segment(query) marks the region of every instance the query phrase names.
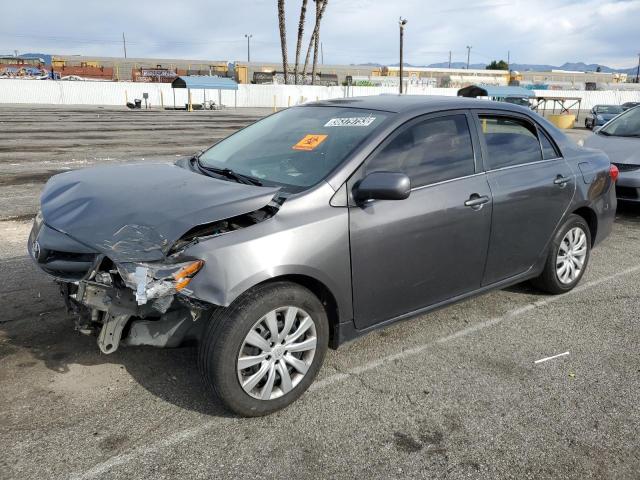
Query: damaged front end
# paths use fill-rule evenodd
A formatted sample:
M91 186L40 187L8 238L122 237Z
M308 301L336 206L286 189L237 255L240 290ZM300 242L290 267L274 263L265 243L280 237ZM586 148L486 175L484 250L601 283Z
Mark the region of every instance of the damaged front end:
M225 234L260 222L274 215L280 204L274 201L278 188L241 184L202 175L183 166L163 164L139 165L134 164L74 170L52 177L46 184L41 197L41 209L34 222L28 245L29 253L39 267L59 282L68 308L77 317L77 329L85 333L98 333L98 345L103 353L114 353L120 344L165 347L175 346L192 337L197 338L204 322L195 321L216 306L199 298L189 289L189 283L204 267L204 260L188 255L189 248L203 239Z
M97 334L99 350L107 354L115 352L120 345L134 346L177 347L186 340L198 340L204 323L198 320L215 306L193 296L189 286L190 282L204 267L204 261L188 255L189 247L202 241L259 223L276 214L279 204L272 202L267 206L252 212L194 227L171 245L167 242L152 243L145 234L150 230L130 225L117 231L112 237L121 239L108 250L90 247L48 226L40 213L36 216L28 244L28 251L39 267L58 281L68 311L75 316L75 329L87 335ZM143 250L150 246L163 249L163 260L142 262L130 261L136 254L136 247Z
M175 347L190 338L197 338L202 322L196 322L212 305L190 297L189 282L204 267L204 261L187 257L180 252L166 256L163 261L138 263L127 261L115 262L103 252L98 251L46 225L40 212L35 218L28 245L28 251L39 267L54 278L59 284L68 311L75 316L76 329L85 334L98 334L98 346L103 353L114 353L120 345L147 345L159 347Z
M197 338L201 322L195 323L211 305L188 297L189 291L187 287L191 279L202 268L203 262L199 260L176 263L134 264L128 263L116 265L104 256L88 278L75 282L59 282L68 310L76 316L76 329L85 334L98 333L98 346L103 353L114 353L120 344L129 345L147 345L159 347L175 347L188 338Z

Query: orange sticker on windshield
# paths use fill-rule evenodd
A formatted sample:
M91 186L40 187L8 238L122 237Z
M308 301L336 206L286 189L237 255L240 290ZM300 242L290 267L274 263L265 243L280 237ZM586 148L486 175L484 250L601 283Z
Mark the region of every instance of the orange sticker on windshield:
M308 134L292 147L295 150L309 151L313 150L323 142L328 136L324 134Z

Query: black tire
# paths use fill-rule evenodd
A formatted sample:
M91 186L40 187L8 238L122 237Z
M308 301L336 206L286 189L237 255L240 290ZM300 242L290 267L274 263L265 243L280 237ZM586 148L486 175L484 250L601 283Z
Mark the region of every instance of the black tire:
M556 232L549 248L549 249L542 274L531 282L535 287L545 292L553 294L560 294L565 293L571 290L578 284L587 268L590 256L592 242L590 230L586 221L580 216L572 214L565 221ZM579 274L569 283L563 283L558 276L557 271L557 260L561 243L569 231L577 227L580 228L586 236L586 254Z
M250 417L263 416L284 408L298 399L311 384L321 367L327 350L329 335L329 327L326 312L321 302L310 290L297 284L286 282L275 282L258 286L242 295L227 308L220 308L214 311L206 328L199 346L198 364L205 382L217 398L230 410L240 415ZM257 399L246 393L240 382L237 369L237 362L240 351L249 332L261 318L271 311L286 306L292 306L304 310L313 320L317 340L315 353L307 371L291 391L277 398L266 400Z

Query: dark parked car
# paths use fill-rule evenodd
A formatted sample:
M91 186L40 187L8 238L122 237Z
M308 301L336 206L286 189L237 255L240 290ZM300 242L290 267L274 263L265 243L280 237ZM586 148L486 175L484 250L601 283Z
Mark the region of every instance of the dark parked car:
M328 346L335 347L370 331L491 290L530 280L544 291L557 294L572 290L586 271L591 249L610 233L616 208L614 169L603 152L579 148L543 118L520 106L465 98L382 96L325 101L284 110L245 128L193 158L171 164L144 164L90 168L55 175L45 186L27 249L40 267L59 281L69 309L76 314L78 330L97 333L99 349L108 354L122 345L175 346L190 338L199 341L199 366L206 382L227 407L242 415L262 415L284 407L300 396L318 373Z
M608 155L611 161L619 170L619 177L616 186L616 190L618 199L630 202L640 202L640 106L628 110L611 121L583 141L585 147L601 149Z
M612 105L595 105L585 119L585 127L591 129L603 125L624 111L621 106Z
M623 103L621 106L623 110L624 111L628 110L637 106L640 106L640 102L625 102L627 103Z

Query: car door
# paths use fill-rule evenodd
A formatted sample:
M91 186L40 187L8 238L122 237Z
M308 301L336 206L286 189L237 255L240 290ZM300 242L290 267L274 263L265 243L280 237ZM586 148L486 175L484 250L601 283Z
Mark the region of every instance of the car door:
M472 119L467 112L431 115L415 119L397 130L373 153L349 183L349 189L357 188L357 180L374 171L406 172L412 183L411 195L405 200L379 200L351 206L349 212L354 311L356 327L362 329L479 288L485 263L490 230L491 208L490 190L479 159L476 163L477 138L471 135Z
M483 285L488 285L527 272L544 253L550 240L572 199L575 189L575 175L548 134L537 124L525 115L486 111L475 114L482 145L484 163L493 198L493 212L490 242Z

